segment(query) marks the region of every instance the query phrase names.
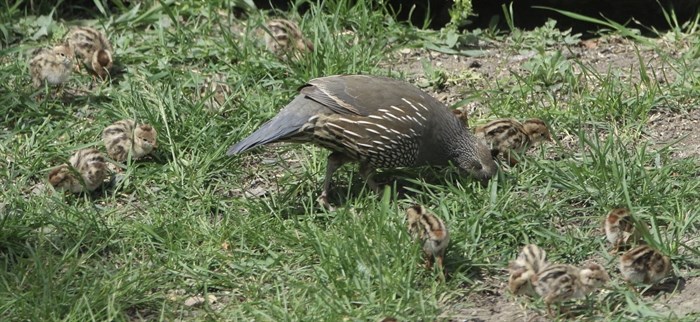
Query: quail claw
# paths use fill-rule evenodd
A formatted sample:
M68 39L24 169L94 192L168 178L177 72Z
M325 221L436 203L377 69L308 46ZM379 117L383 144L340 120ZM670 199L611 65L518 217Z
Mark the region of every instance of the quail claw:
M327 191L324 190L320 196L318 197L316 201L318 202L321 207L329 211L335 211L335 207L332 206L328 201Z

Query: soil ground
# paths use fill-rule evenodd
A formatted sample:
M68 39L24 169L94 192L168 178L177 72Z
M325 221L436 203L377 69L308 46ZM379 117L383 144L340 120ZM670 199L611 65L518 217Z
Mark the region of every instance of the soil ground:
M431 66L448 71L450 77L468 70L476 81L463 81L445 86L444 90L424 89L449 106L461 101L468 92L477 89L483 89L515 72L523 72L519 64L535 55L534 51L515 54L503 44L492 44L485 47L484 55L477 57L451 55L420 49L401 49L393 59L387 60L386 67L403 72L414 83L422 83L426 74L421 60L430 57ZM614 71L621 72L621 76L633 82L640 82L639 65L642 60L650 73L657 76L656 82L673 82L674 75L669 65L662 60L656 50L663 47L663 40L659 40L656 49L644 49L630 40L618 37L584 40L576 46L553 48L549 50L560 50L567 59L574 59L602 74ZM485 291L470 293L444 304L442 317L450 321L548 321L546 313L528 309L528 301L514 298L506 289L506 273L500 277L493 277L493 281L484 281L483 285L489 285ZM644 137L653 148L674 144L670 154L674 158L700 157L700 135L697 130L700 120L700 110L694 106L687 106L680 111L651 110ZM661 312L672 312L679 318L700 313L700 277L690 275L682 279L675 291L644 297L645 302ZM489 114L484 102L474 101L463 107L469 114L470 124L475 120L484 119L483 115ZM575 147L574 139L559 137L566 146Z

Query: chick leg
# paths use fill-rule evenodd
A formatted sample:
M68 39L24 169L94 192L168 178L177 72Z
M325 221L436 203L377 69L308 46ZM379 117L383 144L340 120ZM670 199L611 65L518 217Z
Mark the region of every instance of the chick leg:
M441 269L444 269L443 262L443 255L441 254L434 257L436 258L436 262L437 266Z
M332 211L334 208L329 204L328 200L328 196L333 175L335 171L347 162L351 161L348 157L341 153L337 152L333 152L328 156L326 173L324 181L323 188L321 195L317 199L317 201L322 207Z
M434 259L433 255L429 254L425 256L425 266L427 270L432 270L433 263Z

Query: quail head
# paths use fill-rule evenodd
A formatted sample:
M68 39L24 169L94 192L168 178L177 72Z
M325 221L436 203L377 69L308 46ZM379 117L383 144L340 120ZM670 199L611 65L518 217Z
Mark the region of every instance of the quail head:
M284 19L274 19L266 22L267 32L265 34L265 42L268 50L280 56L285 56L289 54L298 54L313 51L313 44L304 37L298 25L292 21Z
M44 48L35 50L29 64L33 87L39 88L45 84L53 86L61 85L68 80L72 71L74 56L73 52L69 46L65 44L61 44L50 49Z
M426 258L426 268L431 269L434 262L436 262L438 267L442 269L444 268L443 264L445 251L449 242L449 236L448 231L443 222L438 217L433 214L428 212L423 206L419 205L410 206L406 211L406 216L409 233L415 238L419 240L423 243L423 248Z
M628 208L615 208L610 211L606 217L604 224L604 228L607 240L613 247L612 252L616 252L623 246L628 246L641 240L641 237L639 231L635 229L631 213Z
M670 259L657 250L648 245L640 245L626 252L620 257L619 264L619 268L624 280L631 284L656 284L669 274L671 267Z
M605 269L600 265L596 263L589 263L580 269L579 273L583 287L584 287L584 293L587 294L593 292L593 291L602 287L610 281L609 275Z
M151 153L157 146L157 132L150 124L143 124L137 125L134 120L126 119L114 123L103 130L102 138L107 150L108 155L114 160L120 162L126 161L130 152L133 159L139 159Z
M95 75L103 79L105 79L113 65L113 58L112 56L113 50L112 46L107 38L102 32L90 27L74 27L65 35L65 40L73 50L78 58L80 58L82 63Z
M522 123L512 119L498 119L481 126L475 127L475 136L491 147L494 157L500 154L505 154L511 166L518 163L513 153L523 153L531 146L539 142L544 141L551 140L551 136L548 128L544 122L539 119L529 119Z
M371 177L376 168L386 168L428 166L445 166L452 163L471 174L484 185L496 173L497 167L488 148L471 134L466 127L447 107L431 96L414 86L402 81L384 77L360 75L344 75L318 78L310 81L300 89L300 94L274 117L245 139L230 147L227 154L234 155L264 144L283 141L313 143L332 151L329 157L323 189L318 201L325 206L329 206L327 198L333 173L346 162L359 162L361 175L374 190L378 191L378 186Z

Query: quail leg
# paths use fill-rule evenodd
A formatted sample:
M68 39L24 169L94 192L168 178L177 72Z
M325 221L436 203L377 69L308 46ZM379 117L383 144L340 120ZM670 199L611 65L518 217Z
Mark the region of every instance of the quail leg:
M375 169L368 164L364 163L360 163L359 173L362 178L365 179L366 183L372 191L379 195L381 191L381 187L374 181L373 176L375 172Z
M341 153L337 152L333 152L328 156L326 173L324 181L323 188L321 195L317 198L317 202L323 207L331 211L335 208L331 206L328 201L328 196L332 179L334 172L344 164L352 160Z

